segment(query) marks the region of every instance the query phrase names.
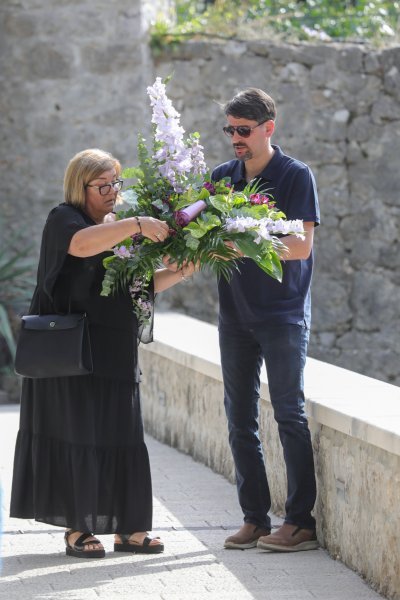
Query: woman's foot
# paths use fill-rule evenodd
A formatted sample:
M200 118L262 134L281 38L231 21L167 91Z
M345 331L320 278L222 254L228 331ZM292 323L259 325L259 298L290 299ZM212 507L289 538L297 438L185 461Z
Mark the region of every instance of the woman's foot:
M130 535L120 534L115 535L114 551L119 552L143 553L150 554L160 553L164 551L164 545L159 537L153 538L149 537L148 532L136 532Z
M84 558L101 558L105 556L105 551L103 546L97 538L90 533L82 533L82 532L70 529L65 532L64 538L66 546L66 555Z

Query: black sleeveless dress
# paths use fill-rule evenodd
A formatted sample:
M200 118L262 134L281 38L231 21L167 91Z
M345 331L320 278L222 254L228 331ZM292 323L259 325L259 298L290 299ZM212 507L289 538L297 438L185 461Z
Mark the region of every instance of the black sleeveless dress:
M70 205L62 204L50 212L44 229L38 271L38 282L30 309L31 314L43 313L86 312L89 318L94 368L93 375L42 379L22 379L20 426L16 444L10 513L11 517L33 518L37 521L97 534L122 533L152 530L152 492L148 453L144 442L140 403L137 353L138 327L128 292L121 291L109 297L100 296L104 270L102 262L109 252L86 258L73 257L67 253L71 238L78 230L95 224L83 211Z

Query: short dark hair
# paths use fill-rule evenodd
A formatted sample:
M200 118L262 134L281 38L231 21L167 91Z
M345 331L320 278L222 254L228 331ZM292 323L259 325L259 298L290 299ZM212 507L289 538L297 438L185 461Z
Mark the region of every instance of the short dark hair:
M226 117L229 115L238 118L243 118L256 121L260 123L267 120L275 120L276 116L276 108L274 100L266 93L262 90L257 88L248 88L238 93L229 101L223 106Z

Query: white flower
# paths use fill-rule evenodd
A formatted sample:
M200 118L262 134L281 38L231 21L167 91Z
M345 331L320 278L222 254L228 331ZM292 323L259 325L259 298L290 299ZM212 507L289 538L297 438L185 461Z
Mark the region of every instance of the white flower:
M238 216L233 218L227 218L225 221L225 227L228 232L240 232L242 233L248 230L253 229L259 227L260 221L251 217Z
M227 218L225 222L225 227L228 232L238 232L242 233L251 230L256 231L258 235L254 240L255 243L259 244L263 241L271 241L273 237L279 234L282 235L288 235L293 234L297 237L304 239L303 221L297 220L288 221L281 219L274 220L270 218L255 219L251 217L242 216L238 216L234 218Z

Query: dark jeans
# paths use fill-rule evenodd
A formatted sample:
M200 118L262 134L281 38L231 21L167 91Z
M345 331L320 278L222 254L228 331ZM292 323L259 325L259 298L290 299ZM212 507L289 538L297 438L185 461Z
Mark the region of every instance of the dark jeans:
M235 464L238 495L245 521L267 528L272 524L267 513L272 506L261 444L258 432L258 412L260 381L260 370L264 358L266 363L270 396L286 463L288 494L285 506L286 514L285 522L311 529L315 528L315 519L310 515L315 502L316 490L313 454L310 434L304 410L303 375L310 330L300 325L284 324L251 329L236 325L232 327L220 326L220 340L221 360L224 383L224 399L229 431L229 440Z

